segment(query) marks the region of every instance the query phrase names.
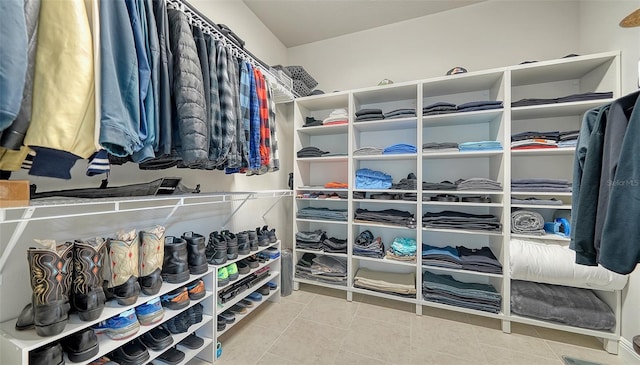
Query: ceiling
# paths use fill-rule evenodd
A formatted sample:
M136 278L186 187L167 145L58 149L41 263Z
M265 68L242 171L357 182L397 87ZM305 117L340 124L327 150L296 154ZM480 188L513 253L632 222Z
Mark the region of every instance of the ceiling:
M292 47L321 40L377 27L474 4L485 0L351 0L242 0L286 47Z

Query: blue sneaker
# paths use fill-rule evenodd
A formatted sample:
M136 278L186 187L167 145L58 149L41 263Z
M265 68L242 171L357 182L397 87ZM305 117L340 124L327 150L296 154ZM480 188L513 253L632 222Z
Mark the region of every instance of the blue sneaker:
M118 340L130 337L136 334L140 328L140 324L136 316L134 308L132 308L116 316L108 319L93 326L94 331L96 334L104 332L112 339Z
M159 297L153 299L150 301L135 308L135 312L137 317L139 321L142 325L150 325L159 321L163 318L164 314L164 310Z
M261 301L262 299L262 294L261 294L258 292L253 292L246 297L246 298L252 301L257 302Z

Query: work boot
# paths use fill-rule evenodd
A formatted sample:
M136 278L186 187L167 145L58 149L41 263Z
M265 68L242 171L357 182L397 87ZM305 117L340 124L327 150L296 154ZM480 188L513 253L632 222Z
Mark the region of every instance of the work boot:
M139 269L140 275L138 281L142 291L146 295L154 295L158 293L162 285L163 280L161 274L164 257L164 241L165 227L158 225L150 230L140 232L141 249L140 258L140 265Z
M259 248L258 241L258 237L256 232L252 230L249 230L245 232L248 234L248 237L250 245L250 251L257 251Z
M69 296L73 279L72 271L73 259L73 244L69 242L59 245L53 240L36 241L44 247L30 247L27 253L31 279L32 294L32 309L36 333L40 336L53 336L62 332L68 321L68 313L70 309Z
M119 304L125 306L134 304L137 300L140 293L140 286L138 282L139 272L139 238L134 229L129 232L122 231L118 233L117 238L109 238L107 242L108 255L105 261L104 280L107 288L106 293L108 299L115 298Z
M76 240L73 245L73 260L74 258L73 273L72 297L71 306L78 314L82 321L91 321L97 319L101 314L104 308L106 297L102 286L103 274L103 264L106 253L106 240L102 238L96 238L84 241Z
M188 280L190 276L188 262L188 258L187 241L181 238L170 236L166 236L164 244L164 261L162 269L162 277L164 281L175 284L184 282Z
M215 265L220 265L226 263L227 259L227 253L228 249L226 240L219 235L217 231L215 231L210 233L209 238L206 249L206 255L208 263Z
M236 236L232 233L227 230L225 230L221 232L221 234L222 238L226 241L227 245L227 257L230 261L237 258L239 253L238 246L238 241Z
M260 247L268 246L270 242L269 240L268 233L264 231L259 227L256 228L256 232L258 243Z
M191 232L185 232L182 237L183 239L187 241L188 259L189 270L191 274L196 275L205 273L208 269L208 265L206 255L205 237L199 234Z
M248 255L250 252L250 243L248 233L244 232L240 232L235 235L236 239L237 237L238 247L238 254L241 255Z

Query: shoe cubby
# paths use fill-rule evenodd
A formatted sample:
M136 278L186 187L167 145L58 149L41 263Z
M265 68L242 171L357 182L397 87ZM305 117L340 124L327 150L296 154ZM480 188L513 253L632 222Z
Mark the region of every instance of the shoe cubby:
M340 166L295 160L295 171L300 174L296 187L311 183L320 184L339 173L349 179L346 193L348 221L340 222L294 218L294 230L310 230L332 226L347 234L349 286L338 286L294 276L294 290L300 282L342 289L350 301L354 292L416 303L416 314L421 315L423 306L439 308L500 319L504 332L510 332L510 321L522 322L565 331L592 335L605 340L605 349L613 348L610 341L620 337L619 327L612 333L586 331L577 327L524 319L510 313L510 238L536 238L511 233L511 212L517 209L531 209L541 213L545 220L552 218L557 211L570 212L572 205L572 192L544 191L518 191L512 187L512 179L551 178L572 181L575 147L511 149L512 135L525 132L574 131L581 129L583 113L620 96L620 52L606 52L445 76L298 99L294 103L296 136L327 131L316 126L317 132L302 126L310 107L335 106L336 100L347 101L349 121L347 127L340 126L340 139L347 137L347 158L338 162ZM388 244L395 236L414 237L420 251L422 243L439 248L459 246L486 253L486 247L500 264L501 270L487 271L430 265L428 258L424 264L419 250L415 263L397 262L378 257L361 257L354 255L355 238L367 229ZM424 300L421 283L425 270L457 278L462 282L492 285L502 297L498 313ZM416 273L416 298L410 299L354 287L353 280L359 268ZM358 220L354 216L358 209L376 210L395 209L414 213L416 228ZM492 214L491 226L500 225L500 229L481 229L477 226L456 226L454 217L424 215L446 211L478 215ZM311 196L312 188L298 189L294 210L314 204L319 195ZM405 190L387 188L389 177L394 185L409 177L415 175L417 189ZM383 149L396 144L415 145L415 152L384 153ZM568 239L549 233L539 238L552 244L568 245ZM553 103L525 105L511 104L529 98L550 98ZM621 298L620 291L613 291L609 303L619 317ZM399 109L409 109L408 113L397 118L385 118L379 114ZM367 169L361 181L373 180L366 186L356 186L356 174L359 169ZM298 260L311 251L294 247L294 259ZM554 99L578 93L598 93L586 97ZM544 205L530 202L529 198L551 201ZM426 219L432 222L444 217L444 223L424 225ZM473 178L487 179L492 181L472 180L460 185L464 181ZM512 203L512 198L520 199L520 203Z

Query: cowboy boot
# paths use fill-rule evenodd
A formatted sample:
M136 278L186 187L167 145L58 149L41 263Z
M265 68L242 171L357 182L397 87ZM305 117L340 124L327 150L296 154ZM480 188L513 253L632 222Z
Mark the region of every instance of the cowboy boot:
M119 232L117 238L109 238L107 242L108 253L105 259L104 281L102 286L106 285L106 293L108 299L115 298L120 305L131 305L136 302L140 292L140 286L138 282L139 272L139 239L134 230L127 232Z
M185 232L182 237L183 239L187 241L188 261L189 269L191 274L196 275L205 273L208 269L208 264L205 253L206 249L205 241L205 237L199 234L191 232Z
M140 266L139 270L140 274L139 282L142 292L147 295L154 295L158 293L162 285L162 279L161 274L164 257L164 239L165 227L161 226L156 226L150 230L140 232L141 247L140 260Z
M61 333L64 329L68 321L69 303L69 293L72 282L73 244L69 242L59 245L53 240L36 241L44 247L32 247L28 249L28 259L31 277L31 286L33 291L32 300L32 306L33 316L36 333L40 336L52 336Z
M165 252L162 270L162 276L163 280L169 283L181 283L189 280L190 276L188 261L187 241L181 238L170 236L165 237L164 248Z
M79 316L82 321L91 321L97 319L102 312L106 299L102 285L104 256L106 255L106 241L102 238L96 238L84 241L76 240L73 247L73 256L74 260L73 271L72 299L71 303L74 310L78 312Z

